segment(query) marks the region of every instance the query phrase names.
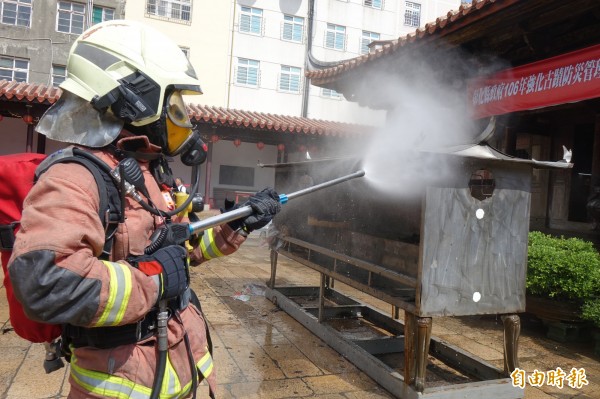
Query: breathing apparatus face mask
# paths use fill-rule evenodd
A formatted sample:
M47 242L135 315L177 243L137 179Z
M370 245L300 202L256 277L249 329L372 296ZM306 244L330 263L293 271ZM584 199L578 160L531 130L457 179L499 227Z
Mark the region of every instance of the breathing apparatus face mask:
M188 116L182 96L180 91L173 91L166 99L162 117L164 118L166 130L166 148L164 149L167 155L175 155L179 154L192 134L192 125Z
M162 148L164 154L168 156L173 156L180 155L182 163L188 166L200 165L206 160L207 154L207 146L201 139L199 134L192 130L193 126L190 120L180 91L175 90L167 95L160 118L154 122L143 126L138 126L128 125L127 127L132 133L140 135L146 135L152 143Z

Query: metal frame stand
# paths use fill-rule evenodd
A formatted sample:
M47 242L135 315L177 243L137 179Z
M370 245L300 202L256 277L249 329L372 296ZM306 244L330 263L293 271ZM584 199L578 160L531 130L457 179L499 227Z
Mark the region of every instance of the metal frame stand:
M398 312L393 309L391 317L334 290L331 277L320 271L320 287L275 287L278 252L273 250L271 254L271 274L265 296L360 369L395 397L407 399L419 398L452 399L478 399L484 397L503 399L519 399L524 397L524 390L513 386L506 373L518 366L516 354L520 324L516 315L502 316L505 327L505 370L500 370L487 362L431 335L432 317L419 317L405 309L405 325L397 320ZM371 339L349 339L327 322L339 318L353 318L363 319L383 330L387 331L389 335ZM426 383L426 370L429 355L471 378L473 382L428 387ZM380 360L382 355L397 354L404 352L404 368L403 373ZM293 298L318 296L317 306L301 305ZM325 306L326 301L331 302L335 306Z

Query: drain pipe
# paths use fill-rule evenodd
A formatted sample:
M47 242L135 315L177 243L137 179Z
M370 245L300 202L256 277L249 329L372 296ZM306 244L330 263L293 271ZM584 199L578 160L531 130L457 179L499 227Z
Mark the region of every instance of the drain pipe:
M236 32L235 29L237 5L237 0L233 0L233 11L231 27L231 32L230 53L229 62L228 81L226 97L226 108L228 109L230 105L231 91L232 82L233 78L233 66L234 58L233 60L234 40Z
M315 0L309 0L307 18L307 43L305 51L305 72L310 70L310 61L312 45L313 27L314 12L314 8ZM308 111L308 106L310 90L310 80L305 73L304 81L301 114L302 117L307 117Z
M312 55L312 43L314 24L315 0L309 0L308 5L307 20L307 41L305 63L305 72L310 71L323 69L338 65L353 58L351 58L330 62L318 60ZM307 117L308 109L310 86L310 79L305 76L303 91L302 105L301 114L303 117Z

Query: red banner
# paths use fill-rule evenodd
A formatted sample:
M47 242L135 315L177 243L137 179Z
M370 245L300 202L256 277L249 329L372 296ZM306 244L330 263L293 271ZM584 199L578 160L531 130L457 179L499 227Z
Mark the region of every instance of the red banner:
M468 96L473 118L480 118L523 110L533 109L594 98L600 96L600 45L591 47L519 67L502 71L490 77L476 79L470 82L468 88Z

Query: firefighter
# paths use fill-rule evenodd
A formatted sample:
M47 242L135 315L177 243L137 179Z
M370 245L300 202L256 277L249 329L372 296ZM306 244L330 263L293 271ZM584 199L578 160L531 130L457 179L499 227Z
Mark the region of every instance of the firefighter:
M168 244L148 253L154 232L166 228L172 220L161 189L172 183L172 175L165 173L166 157L179 156L184 164L197 169L206 157L206 147L191 125L182 96L202 93L196 74L182 51L162 34L144 25L130 21L110 21L92 26L76 40L69 54L66 80L61 84L62 96L40 119L37 130L51 139L67 143L101 160L113 171L124 173L123 159L133 159L141 175L132 180L137 196L126 196L120 206L124 213L112 238L107 239L103 223L98 214L100 199L97 181L88 168L76 163L56 163L43 173L26 198L21 223L9 265L9 271L16 295L30 318L63 326L63 339L71 367L69 398L179 398L192 396L199 381L205 380L214 396L216 382L205 319L199 307L189 301L195 295L190 291L188 266L233 253L244 241L248 233L267 224L280 208L277 193L267 188L249 199L254 213L247 218L209 229L184 245ZM157 318L159 302L168 307L166 327L168 348L161 368ZM101 256L109 239L112 243L108 256Z

